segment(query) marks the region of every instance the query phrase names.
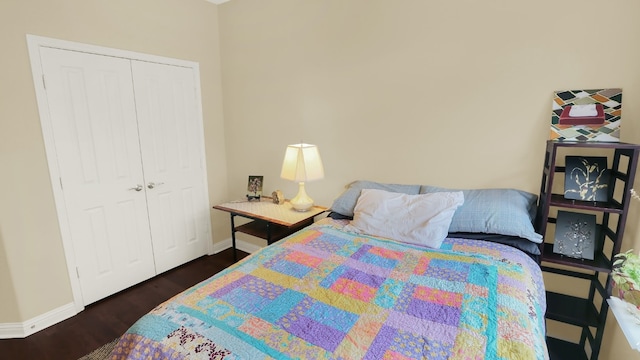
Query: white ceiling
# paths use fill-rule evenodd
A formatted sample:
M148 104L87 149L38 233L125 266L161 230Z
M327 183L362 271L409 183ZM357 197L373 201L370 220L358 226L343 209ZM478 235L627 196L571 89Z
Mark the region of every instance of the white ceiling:
M207 1L215 4L218 5L226 2L230 0L205 0Z

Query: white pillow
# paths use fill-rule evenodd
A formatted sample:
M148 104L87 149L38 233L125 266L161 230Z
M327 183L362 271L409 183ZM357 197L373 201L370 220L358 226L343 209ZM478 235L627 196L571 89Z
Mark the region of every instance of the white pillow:
M452 192L442 192L417 195L410 195L374 189L362 189L354 210L354 218L344 230L387 238L398 241L435 248L439 248L446 237L455 211L465 201L462 191Z

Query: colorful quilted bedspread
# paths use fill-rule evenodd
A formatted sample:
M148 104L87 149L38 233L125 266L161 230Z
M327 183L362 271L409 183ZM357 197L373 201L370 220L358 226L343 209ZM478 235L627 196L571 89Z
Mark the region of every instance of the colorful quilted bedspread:
M545 298L540 268L526 254L508 246L470 239L447 239L439 250L428 249L341 231L341 222L326 219L255 253L222 272L165 302L139 320L121 338L111 355L113 359L467 359L548 359L544 329Z

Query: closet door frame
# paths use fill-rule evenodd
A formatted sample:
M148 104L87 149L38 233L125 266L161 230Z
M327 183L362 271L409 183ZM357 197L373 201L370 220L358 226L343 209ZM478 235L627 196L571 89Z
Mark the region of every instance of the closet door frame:
M70 227L67 221L67 213L60 179L61 175L57 163L58 156L56 152L52 125L49 113L48 99L45 87L45 80L40 55L40 48L46 47L122 58L192 68L196 77L195 86L197 102L197 116L204 135L199 65L197 62L176 59L81 43L27 34L26 36L35 90L47 160L51 184L56 210L72 292L76 314L84 309L80 282L77 275L76 268L77 262L75 258L71 236ZM199 146L202 152L201 161L202 168L206 170L206 165L204 137L202 135ZM209 202L207 174L204 170L203 178L206 201ZM207 242L207 254L213 254L212 241ZM207 232L211 237L211 226L209 221Z

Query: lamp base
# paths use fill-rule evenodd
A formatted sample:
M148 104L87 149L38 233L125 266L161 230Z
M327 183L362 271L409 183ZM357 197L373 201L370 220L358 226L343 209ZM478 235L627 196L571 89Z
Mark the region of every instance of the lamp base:
M299 182L299 190L297 194L294 198L290 200L290 202L294 210L298 211L303 212L310 210L314 203L312 198L309 197L305 191L304 182Z

